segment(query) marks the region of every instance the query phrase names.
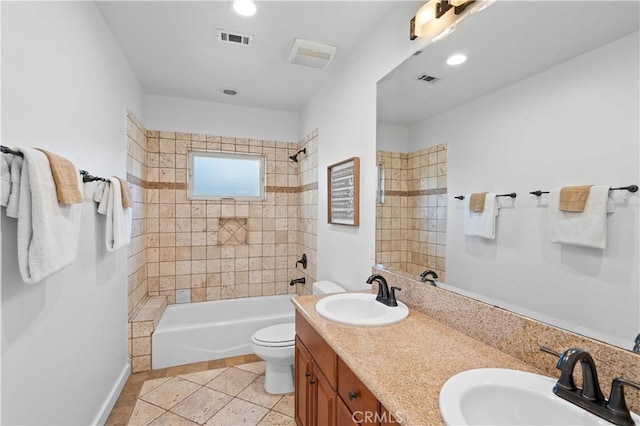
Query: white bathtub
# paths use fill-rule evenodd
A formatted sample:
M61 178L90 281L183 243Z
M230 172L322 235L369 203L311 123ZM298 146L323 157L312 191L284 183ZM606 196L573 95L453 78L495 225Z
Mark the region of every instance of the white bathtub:
M279 295L170 305L166 308L152 337L152 368L156 369L247 354L251 354L251 336L260 329L270 325L294 321L294 308L290 300L294 295Z

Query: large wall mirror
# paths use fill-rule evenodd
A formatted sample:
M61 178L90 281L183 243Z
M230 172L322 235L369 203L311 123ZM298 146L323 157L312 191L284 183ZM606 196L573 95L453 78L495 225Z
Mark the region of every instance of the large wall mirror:
M639 216L640 194L615 190L610 193L612 212L606 217L606 249L588 248L550 242L548 195L535 196L528 192L584 184L622 186L640 183L640 89L639 2L499 1L461 21L454 32L407 59L378 83L378 140L379 189L377 211L376 260L379 266L417 277L422 270L431 269L439 274L438 285L563 328L631 350L640 329ZM500 198L494 240L464 235L465 203L454 197L477 192L517 193L517 198ZM451 65L446 61L456 54L466 55L467 62Z

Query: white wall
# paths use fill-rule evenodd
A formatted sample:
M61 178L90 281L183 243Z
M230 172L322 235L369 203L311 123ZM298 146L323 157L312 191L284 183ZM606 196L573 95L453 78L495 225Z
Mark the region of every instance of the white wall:
M409 127L387 124L378 122L376 135L377 145L377 150L405 153L409 153Z
M236 137L269 140L285 142L298 142L298 132L299 114L295 112L283 111L218 103L156 95L145 95L145 126L149 129Z
M548 235L546 195L538 199L528 191L591 183L618 186L638 184L639 175L639 36L635 33L510 86L418 124L410 130L411 151L440 143L448 143L448 184L450 198L447 237L447 283L467 291L486 295L489 299L508 301L514 310L525 313L537 312L536 316L629 348L640 329L640 285L638 273L639 195L626 192L614 192L618 210L608 218L608 241L606 251L550 243ZM451 198L455 195L481 191L518 192L516 202L505 201L499 216L497 239L493 241L463 236L462 203Z
M315 129L319 130L318 172L318 279L330 279L351 289L366 288L365 280L370 274L375 254L376 144L376 107L377 81L417 50L419 41L413 42L409 40L409 21L420 6L420 2L400 2L383 21L372 26L371 32L350 52L351 60L335 72L331 79L319 88L304 108L301 118L301 136ZM354 156L360 157L360 227L327 224L327 201L326 166Z
M33 285L23 284L18 271L16 253L16 221L2 216L2 424L90 424L104 421L128 372L126 333L126 311L127 261L126 248L109 255L104 246L104 218L96 215L93 201L88 201L83 204L80 247L76 263L41 282ZM126 106L142 117L142 91L125 58L92 2L2 2L2 143L8 145L45 148L68 158L79 168L85 168L97 175L126 175Z

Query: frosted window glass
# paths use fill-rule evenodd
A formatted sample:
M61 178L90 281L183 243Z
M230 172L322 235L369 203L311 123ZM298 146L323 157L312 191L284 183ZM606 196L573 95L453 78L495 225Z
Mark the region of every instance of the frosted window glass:
M192 153L191 190L191 197L232 198L263 198L263 164L264 158L261 156L239 155L219 153L208 153L204 154Z

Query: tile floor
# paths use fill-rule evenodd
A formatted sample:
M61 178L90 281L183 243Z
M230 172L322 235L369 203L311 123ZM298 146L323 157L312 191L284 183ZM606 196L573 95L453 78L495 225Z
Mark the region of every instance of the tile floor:
M131 376L109 418L106 424L110 426L121 425L150 426L169 425L173 426L218 425L230 426L237 425L295 425L294 416L294 394L278 395L270 395L264 391L264 362L245 357L236 358L149 372Z

